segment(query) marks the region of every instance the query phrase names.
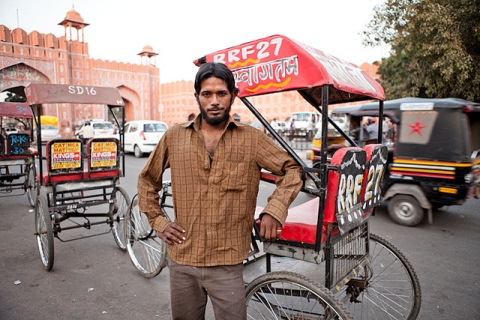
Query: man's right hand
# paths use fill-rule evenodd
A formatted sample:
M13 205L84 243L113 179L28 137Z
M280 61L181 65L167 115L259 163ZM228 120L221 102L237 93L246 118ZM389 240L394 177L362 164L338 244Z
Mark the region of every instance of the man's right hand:
M185 233L186 231L180 226L174 222L170 223L170 225L169 223L163 232L157 232L157 234L161 239L167 243L167 244L172 245L175 243L179 243L179 244L183 243L184 240L186 240Z

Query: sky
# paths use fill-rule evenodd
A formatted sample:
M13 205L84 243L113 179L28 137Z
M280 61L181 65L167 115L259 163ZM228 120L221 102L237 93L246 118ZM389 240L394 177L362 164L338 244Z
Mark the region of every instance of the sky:
M385 0L242 0L238 1L224 0L80 0L0 0L0 23L12 29L20 27L28 33L35 31L46 34L51 33L58 37L64 35L64 28L58 25L72 8L77 11L88 25L84 31L84 39L88 44L90 58L140 64L141 60L138 55L147 44L158 54L156 64L160 69L160 79L161 83L183 80L193 80L197 69L192 61L207 54L275 34L281 34L311 46L349 62L359 65L365 62L371 63L388 55L388 50L382 47L371 48L362 46L362 33L372 18L374 6L383 4Z

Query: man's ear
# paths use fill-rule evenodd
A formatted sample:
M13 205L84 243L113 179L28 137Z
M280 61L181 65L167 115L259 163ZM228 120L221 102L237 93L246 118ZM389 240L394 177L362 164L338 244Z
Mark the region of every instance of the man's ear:
M238 92L234 91L233 93L232 91L231 103L229 104L233 105L234 101L237 96Z

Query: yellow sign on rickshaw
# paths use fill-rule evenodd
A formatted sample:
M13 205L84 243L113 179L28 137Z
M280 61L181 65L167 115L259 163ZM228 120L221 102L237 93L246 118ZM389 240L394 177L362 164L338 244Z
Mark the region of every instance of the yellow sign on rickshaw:
M113 141L93 141L91 144L91 165L90 163L91 168L114 167L116 167L117 163L117 143Z
M82 147L81 142L72 141L68 142L61 142L53 143L50 150L51 154L51 170L72 169L76 169L81 168L81 153Z

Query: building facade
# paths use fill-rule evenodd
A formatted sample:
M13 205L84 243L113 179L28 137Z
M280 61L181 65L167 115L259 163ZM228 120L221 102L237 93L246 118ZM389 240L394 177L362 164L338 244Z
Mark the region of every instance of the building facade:
M66 13L65 19L58 24L65 28L65 35L58 37L51 33L43 34L36 31L29 33L20 28L11 30L6 26L0 24L0 91L10 88L27 86L31 83L48 83L114 87L118 88L126 104L126 120L159 118L159 70L152 62L156 55L150 46L145 46L139 54L142 64L134 64L111 61L90 59L88 49L88 44L84 38L84 29L88 26L78 12L71 10ZM57 105L46 105L43 110L44 114L56 116L60 119L61 127L74 126L85 119L108 119L106 106L96 105L83 105L59 104Z

